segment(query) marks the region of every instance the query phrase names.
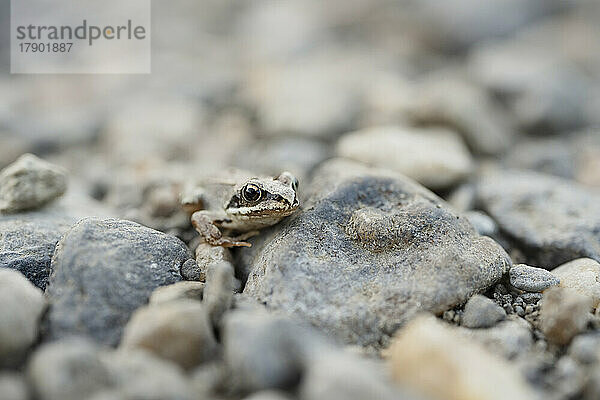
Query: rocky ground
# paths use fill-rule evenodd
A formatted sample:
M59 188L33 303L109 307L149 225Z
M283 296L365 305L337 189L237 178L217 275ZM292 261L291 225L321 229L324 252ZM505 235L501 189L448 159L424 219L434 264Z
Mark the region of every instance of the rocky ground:
M252 1L159 2L153 5L153 71L151 75L0 76L0 396L1 400L234 399L270 400L361 399L600 399L600 179L600 4L596 1L512 0L499 2L412 0ZM300 179L301 210L251 239L252 247L231 250L200 243L177 197L187 181L223 173L229 166L271 176L288 169Z

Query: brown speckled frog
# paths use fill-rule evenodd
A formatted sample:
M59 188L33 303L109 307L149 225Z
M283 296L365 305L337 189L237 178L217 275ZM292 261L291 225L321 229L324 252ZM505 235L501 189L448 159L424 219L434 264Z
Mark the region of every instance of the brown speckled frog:
M192 224L206 243L215 246L231 247L252 245L244 240L257 234L258 230L275 224L285 217L290 215L300 206L297 195L298 181L290 172L283 172L277 177L236 178L224 180L207 180L184 190L181 196L181 203L187 211L192 212L191 219Z

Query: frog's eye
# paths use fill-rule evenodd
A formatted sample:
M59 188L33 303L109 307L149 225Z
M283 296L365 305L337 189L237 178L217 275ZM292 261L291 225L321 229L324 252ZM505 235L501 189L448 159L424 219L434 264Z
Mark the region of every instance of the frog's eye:
M243 199L248 202L255 202L259 200L262 194L261 190L257 185L253 184L247 184L242 188L241 192Z

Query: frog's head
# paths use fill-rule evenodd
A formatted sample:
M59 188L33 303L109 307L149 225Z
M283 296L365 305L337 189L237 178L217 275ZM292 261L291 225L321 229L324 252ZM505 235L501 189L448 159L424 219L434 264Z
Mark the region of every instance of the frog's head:
M277 217L282 217L290 215L299 207L299 203L297 195L298 181L295 176L288 172L284 172L276 178L252 178L236 189L235 193L226 205L226 212L233 215L244 216L250 218Z

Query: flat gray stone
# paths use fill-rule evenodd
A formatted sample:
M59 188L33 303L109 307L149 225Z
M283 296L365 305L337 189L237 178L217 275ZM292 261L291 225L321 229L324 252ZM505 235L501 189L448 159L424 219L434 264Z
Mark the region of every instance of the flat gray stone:
M250 272L244 293L274 309L303 318L346 343L377 346L418 311L442 312L467 300L472 294L493 285L512 264L506 253L490 238L479 236L465 218L454 213L443 201L415 182L391 171L370 169L359 164L333 159L320 168L311 187L313 194L305 204L303 211L289 218L268 232L253 239L253 248L240 250L242 271Z
M530 292L541 292L549 287L558 285L560 283L560 279L545 269L533 267L522 264L517 264L512 267L509 273L510 284L514 287L518 289Z
M86 218L77 223L61 240L57 246L52 262L53 271L47 293L51 306L47 319L48 338L54 339L73 334L87 335L104 344L114 345L118 343L124 326L134 310L148 302L149 296L157 287L174 283L181 279L179 271L182 264L192 256L179 239L129 221L110 219Z
M575 183L555 177L538 173L513 170L486 169L482 174L477 185L477 200L482 207L498 224L502 232L525 254L527 264L537 265L551 269L563 263L577 258L586 257L600 261L600 191L584 187Z

